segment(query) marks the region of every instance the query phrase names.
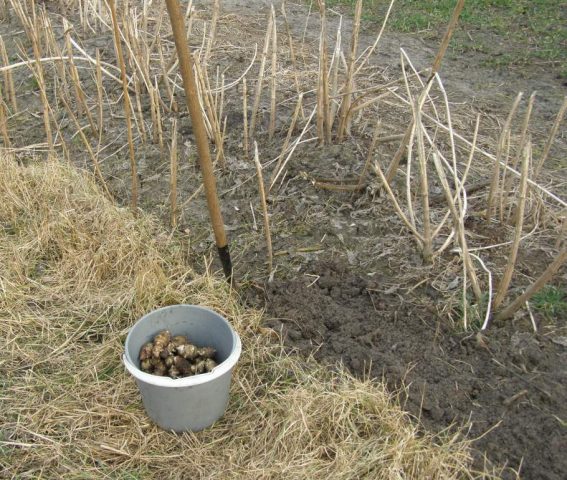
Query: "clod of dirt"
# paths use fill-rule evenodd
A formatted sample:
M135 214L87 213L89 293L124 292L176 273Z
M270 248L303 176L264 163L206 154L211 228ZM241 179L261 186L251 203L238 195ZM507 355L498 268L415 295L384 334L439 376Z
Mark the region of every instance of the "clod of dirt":
M141 371L159 376L168 376L174 379L211 372L218 365L214 359L216 351L213 347L198 347L190 343L188 338L183 335L179 335L172 337L170 331L164 330L158 333L154 338L152 342L147 343L142 346L139 356Z

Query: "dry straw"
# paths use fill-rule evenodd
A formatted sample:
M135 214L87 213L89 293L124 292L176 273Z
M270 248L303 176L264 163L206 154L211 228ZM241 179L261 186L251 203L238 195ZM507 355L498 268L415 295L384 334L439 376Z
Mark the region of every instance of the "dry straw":
M392 480L399 478L442 480L481 477L470 470L471 457L466 443L457 435L445 432L436 437L422 431L400 410L381 383L356 380L341 368L329 370L312 360L289 355L261 329L261 313L245 309L224 283L194 273L184 261L183 249L142 212L136 217L105 199L91 180L57 163L21 167L11 160L0 158L0 215L8 224L19 226L13 234L0 237L0 260L3 264L1 305L3 334L0 338L3 407L0 411L3 474L9 477L49 477L53 472L68 477L112 477L183 478L207 476L213 478L328 478ZM151 309L173 303L205 304L228 318L243 340L243 354L234 375L227 415L211 428L196 434L175 435L158 429L145 415L135 383L125 372L120 360L125 335L136 319Z

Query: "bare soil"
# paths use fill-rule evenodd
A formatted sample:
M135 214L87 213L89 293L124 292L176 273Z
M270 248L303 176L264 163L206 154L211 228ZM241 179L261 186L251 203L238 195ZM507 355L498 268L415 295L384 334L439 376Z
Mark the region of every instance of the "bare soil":
M421 294L435 303L435 294L427 288L416 289L411 297L399 292L387 293L388 286L396 279L382 273L372 278L353 274L351 268L335 262L324 262L308 271L318 273L317 281L300 271L295 280L276 280L257 295L256 302L264 304L271 318L267 325L283 333L285 344L330 365L341 362L356 375L383 379L389 387L400 392L400 402L429 430L438 431L456 426L466 426L476 448L475 465L480 470L486 459L494 464L508 466L502 478L515 478L515 471L521 471L521 479L563 479L567 466L564 453L567 446L567 434L562 420L567 414L567 398L565 389L567 349L558 343L557 331L544 331L535 335L511 323L495 326L482 336L476 333L458 333L434 310L416 306L412 297Z

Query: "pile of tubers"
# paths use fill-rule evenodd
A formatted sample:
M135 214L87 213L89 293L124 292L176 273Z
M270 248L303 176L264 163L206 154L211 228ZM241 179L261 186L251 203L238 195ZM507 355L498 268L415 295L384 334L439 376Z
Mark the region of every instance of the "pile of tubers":
M168 376L174 379L210 372L218 365L214 359L216 352L215 348L207 347L198 347L190 343L188 338L183 335L172 336L168 330L162 330L154 337L153 342L149 342L143 345L140 351L139 357L141 370L148 373L160 376Z

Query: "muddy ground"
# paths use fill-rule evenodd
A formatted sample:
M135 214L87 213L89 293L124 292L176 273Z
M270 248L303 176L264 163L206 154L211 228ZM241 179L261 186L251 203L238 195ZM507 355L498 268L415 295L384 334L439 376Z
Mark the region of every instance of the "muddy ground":
M227 136L225 144L225 165L217 164L218 186L236 272L244 303L266 309L267 325L282 333L286 345L305 354L312 353L325 364L343 363L356 375L383 378L426 430L438 431L464 425L475 445L475 467L480 469L484 462L506 467L504 478L513 478L516 470L526 479L561 479L567 470L566 331L565 319L532 312L540 331L533 335L530 317L524 310L510 322L492 325L482 337L477 332L484 313L471 308L468 329L463 329L461 300L462 268L459 257L447 249L431 266L424 263L410 235L394 212L375 175L370 171L357 192L340 192L328 185L358 182L376 117L382 120L385 135L402 134L412 114L401 104L389 100L357 118L352 137L342 144L318 147L311 130L296 150L284 177L268 196L275 269L273 282L268 282L263 224L254 164L242 154L242 110L240 86L226 93ZM464 58L448 54L441 72L452 102L454 126L470 138L476 112L484 113L479 144L493 153L499 127L516 92L540 91L530 131L539 150L567 89L560 78L540 67L498 70L482 68L480 59L471 54ZM169 146L172 118L179 120L179 223L172 233L187 243L189 257L197 267L210 260L214 270L219 269L202 193L190 121L186 113L161 112L166 147L152 143L148 96L138 98L148 130L147 140L135 136L140 185L140 207L169 222ZM238 78L251 60L255 42L262 46L268 2L224 1L212 65L221 64L227 80ZM129 203L129 163L119 84L105 77L106 100L103 144L89 134L112 196L123 206ZM531 232L523 243L511 293L518 293L552 261L559 233L557 207L547 206L528 217L524 231ZM404 47L418 69L429 66L438 46L417 36L388 32L365 74L365 85L396 80L401 76L399 48ZM14 71L22 113L10 118L8 124L14 146L41 156L45 153L39 94L28 69ZM265 108L256 134L266 181L270 178L288 128L295 101L290 61L284 52L279 60L282 69L278 92L278 120L275 138L268 140ZM487 188L470 195L467 226L472 248L510 241L514 229L509 223L483 222ZM288 17L296 41L305 35L300 83L307 85L316 77L318 22L314 15L307 20L306 5L288 4ZM567 133L562 129L540 181L565 199ZM93 168L72 122L53 94L54 116L67 147L66 158L83 168ZM104 62L115 64L111 32L85 33L77 26L74 35L92 56L98 47ZM0 30L10 54L31 50L16 20L0 22ZM503 247L481 251L486 264L498 275L504 267L508 250ZM93 71L86 68L79 70L93 113L97 110ZM471 181L486 181L491 166L479 159L471 175ZM397 151L397 143L380 144L375 157L386 163ZM63 33L58 8L47 3L59 40ZM314 106L313 83L305 87L306 112ZM369 26L361 37L361 48L372 43L376 33ZM438 221L445 211L436 199L431 216ZM553 283L564 291L567 279L564 269ZM343 39L350 39L350 20L343 18ZM56 76L56 68L46 66L48 82ZM199 16L210 19L210 11L199 5ZM404 180L401 174L394 186L403 193ZM171 48L171 35L163 34L164 46ZM259 59L249 77L251 92ZM330 24L336 30L337 18L330 15ZM202 34L202 27L196 19L194 29ZM67 11L68 18L78 25L78 19ZM177 90L176 99L183 105L183 95ZM266 92L261 106L270 106ZM459 147L459 155L468 156L466 149ZM434 198L442 193L432 185Z

